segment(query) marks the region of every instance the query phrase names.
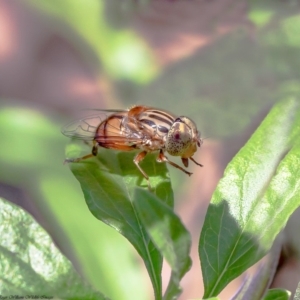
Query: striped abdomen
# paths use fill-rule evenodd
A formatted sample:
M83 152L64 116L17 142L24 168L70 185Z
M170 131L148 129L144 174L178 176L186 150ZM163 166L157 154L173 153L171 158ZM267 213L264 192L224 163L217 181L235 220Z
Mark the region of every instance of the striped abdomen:
M101 146L107 148L128 151L132 150L136 147L128 140L128 130L124 126L127 119L128 111L121 112L115 113L110 116L103 121L97 128L94 140Z

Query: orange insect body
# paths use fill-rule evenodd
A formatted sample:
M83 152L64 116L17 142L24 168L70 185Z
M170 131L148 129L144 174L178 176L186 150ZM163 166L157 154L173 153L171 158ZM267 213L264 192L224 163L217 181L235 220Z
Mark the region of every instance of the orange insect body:
M67 162L76 162L97 155L98 146L123 151L142 150L134 157L134 162L143 175L147 180L150 188L148 175L144 171L139 164L149 152L159 151L157 162L166 162L190 175L192 174L168 159L164 154L166 152L173 156L180 156L185 167L188 167L188 161L189 159L201 167L202 165L196 162L192 157L197 150L197 146L200 147L203 142L195 124L191 119L183 116L177 117L165 111L158 109L145 106L135 106L127 110L103 110L103 112L111 112L111 114L103 120L98 116L93 116L71 123L63 128L62 133L67 136L86 140L91 139L94 144L91 154L75 159L66 159Z

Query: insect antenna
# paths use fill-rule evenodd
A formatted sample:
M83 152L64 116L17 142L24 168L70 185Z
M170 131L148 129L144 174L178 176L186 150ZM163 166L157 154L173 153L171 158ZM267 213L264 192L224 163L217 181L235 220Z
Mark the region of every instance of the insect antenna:
M85 111L91 111L89 110L93 111L108 112L112 113L117 112L124 112L128 110L124 109L106 109L90 108L83 108L80 110Z
M200 139L202 139L203 140L212 138L210 137L204 137Z

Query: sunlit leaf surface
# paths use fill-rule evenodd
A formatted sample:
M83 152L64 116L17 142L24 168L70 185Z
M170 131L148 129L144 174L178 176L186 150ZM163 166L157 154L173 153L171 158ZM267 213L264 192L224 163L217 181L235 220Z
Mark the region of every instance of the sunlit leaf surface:
M299 141L300 131L300 104L296 99L290 99L276 104L247 143L239 152L225 170L224 176L218 185L207 213L200 240L199 247L205 290L204 298L217 295L230 281L238 276L265 255L269 250L275 238L285 225L289 217L300 204L300 145Z
M16 295L20 297L24 297L29 295L43 297L55 297L63 299L108 299L99 293L92 290L81 278L77 273L68 259L65 258L56 247L52 240L42 227L41 228L31 216L20 208L0 198L0 233L1 237L0 246L0 293L2 297Z

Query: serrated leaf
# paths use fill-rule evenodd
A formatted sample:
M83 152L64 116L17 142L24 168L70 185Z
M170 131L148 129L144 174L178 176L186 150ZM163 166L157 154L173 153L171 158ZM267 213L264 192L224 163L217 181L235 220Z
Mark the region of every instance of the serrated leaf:
M299 102L295 99L290 99L276 104L247 143L238 153L227 167L223 178L219 183L211 201L200 237L199 250L205 288L204 298L218 295L226 285L265 255L269 250L276 236L285 225L289 217L300 204L300 152L299 141L300 131Z
M136 186L142 186L147 190L147 183L133 162L133 158L136 153L115 152L111 150L104 149L100 149L100 153L97 158L84 161L81 163L76 163L70 164L72 172L79 181L81 185L88 207L95 217L114 228L130 241L144 261L150 277L153 286L156 299L161 299L161 278L162 258L158 250L156 249L138 218L136 210L132 202L134 198L133 191ZM150 155L140 164L144 171L149 175L154 193L168 206L173 207L173 195L165 164L161 164L157 163L153 155Z
M50 237L30 215L17 206L0 198L0 233L1 237L0 248L0 293L3 297L7 296L18 295L19 297L31 295L37 295L41 297L56 297L64 299L95 299L103 300L108 299L101 294L92 290L92 288L85 283L77 273L68 259L65 258L56 247Z
M264 297L263 300L289 300L291 293L289 291L281 289L270 289Z
M134 205L141 221L157 248L169 264L172 270L171 277L163 299L168 300L176 299L181 292L181 289L179 284L181 279L190 268L191 262L189 255L191 244L191 238L189 233L181 222L179 218L170 207L166 205L154 195L143 189L137 188L134 194Z

